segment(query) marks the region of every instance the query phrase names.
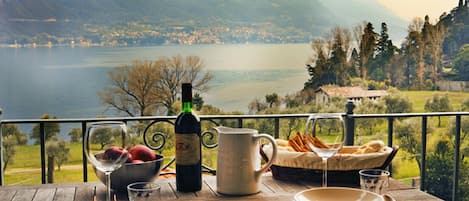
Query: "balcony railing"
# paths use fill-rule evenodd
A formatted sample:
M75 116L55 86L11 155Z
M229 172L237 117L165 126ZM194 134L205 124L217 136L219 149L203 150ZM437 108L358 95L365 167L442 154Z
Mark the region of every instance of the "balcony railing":
M455 126L456 130L454 138L455 152L455 156L453 174L453 183L452 187L453 199L456 199L458 186L458 178L460 167L460 152L461 116L469 116L469 112L445 112L423 113L404 113L382 114L353 114L354 102L347 102L346 106L346 110L343 114L346 128L346 145L354 145L355 137L355 120L360 119L375 118L387 120L387 145L393 147L394 127L394 120L401 118L415 117L421 119L421 139L422 147L421 151L420 182L420 189L424 190L426 179L427 132L427 123L429 117L439 117L446 116L455 117ZM177 116L148 116L146 117L122 117L100 118L55 119L5 119L0 121L0 133L3 124L39 124L40 140L41 172L41 181L43 184L47 183L46 176L46 136L45 125L49 123L76 123L81 124L82 132L82 138L84 138L88 122L107 121L140 122L144 121L149 123L144 132L144 140L151 125L161 122L173 124ZM273 120L273 135L276 139L280 137L280 120L291 119L305 119L311 114L268 114L264 115L204 115L200 116L201 122L209 122L216 126L221 125L220 121L229 120L233 120L237 121L237 127L243 127L245 120L252 119L268 119ZM82 150L83 181L88 182L88 168L83 143ZM0 186L3 185L4 173L0 170ZM3 160L0 146L0 167L3 167ZM204 131L202 135L213 135L212 131ZM214 146L202 142L205 146L210 148ZM389 168L392 174L392 165ZM156 147L157 150L162 147Z

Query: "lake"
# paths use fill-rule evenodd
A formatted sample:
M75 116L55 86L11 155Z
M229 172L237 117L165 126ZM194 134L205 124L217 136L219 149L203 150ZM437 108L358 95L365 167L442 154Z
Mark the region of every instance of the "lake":
M235 111L248 112L248 103L257 98L264 100L265 95L274 92L283 95L301 90L308 76L305 66L312 52L309 44L248 44L244 45L204 45L180 46L126 47L91 47L83 48L79 47L27 48L0 48L0 107L3 111L2 119L37 118L42 114L47 113L62 118L74 118L95 117L101 115L115 116L119 115L103 106L96 94L109 85L107 72L112 68L131 63L134 60L154 60L162 56L170 56L179 55L186 56L193 55L198 56L205 62L205 68L215 76L209 84L210 90L202 95L206 104L210 104L227 111Z

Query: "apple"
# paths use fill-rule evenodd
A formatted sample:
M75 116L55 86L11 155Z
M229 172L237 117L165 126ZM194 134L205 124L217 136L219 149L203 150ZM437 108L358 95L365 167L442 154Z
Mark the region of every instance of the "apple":
M129 158L129 152L125 149L116 146L112 146L108 148L104 151L103 159L108 160L115 160L119 159L119 157L123 156ZM124 156L125 155L127 156Z
M132 160L131 163L136 164L140 163L144 163L144 161L136 159L137 160Z
M141 145L137 145L133 147L129 150L129 151L132 156L132 159L135 160L147 161L151 161L156 159L156 157L152 149L148 148L147 146Z
M128 153L128 157L127 158L126 163L131 163L133 160L132 154Z

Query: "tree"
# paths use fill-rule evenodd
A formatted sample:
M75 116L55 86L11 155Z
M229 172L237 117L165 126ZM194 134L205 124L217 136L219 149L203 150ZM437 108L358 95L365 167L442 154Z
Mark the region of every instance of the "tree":
M198 111L202 109L200 108L202 108L204 104L204 100L203 99L199 93L195 93L195 94L192 101L196 108L197 111L198 109Z
M280 101L278 94L274 93L270 94L267 94L265 97L266 101L269 106L270 109L271 107L272 109L273 105L277 105L281 102Z
M469 157L469 141L467 140L469 137L469 118L463 117L461 118L460 131L460 139L461 145L460 143L461 153L461 161L465 161L464 160L468 155ZM456 142L455 141L456 131L456 127L455 118L450 118L449 122L448 120L449 128L446 134L450 142ZM453 147L455 147L455 144L453 143Z
M323 85L331 84L335 81L333 78L333 72L331 71L327 53L325 42L323 39L315 39L312 44L313 53L315 54L312 59L314 66L308 64L306 68L310 77L305 84L304 88L310 88L315 89Z
M424 83L425 64L424 59L424 41L421 32L423 25L423 20L420 18L414 18L412 22L408 28L408 34L403 44L403 52L406 56L406 61L407 59L405 74L408 88L415 86L420 89L423 87ZM417 79L417 82L414 82L414 79Z
M426 50L428 50L429 57L430 57L432 62L431 67L431 77L434 85L438 80L438 76L439 74L442 70L441 62L442 58L442 48L444 40L447 35L447 30L446 28L443 24L439 23L435 25L433 25L429 24L427 30L428 28L427 34L424 34L424 38L428 45L427 46Z
M356 110L355 108L355 113L360 114L377 114L384 113L385 109L385 106L383 101L374 102L366 98L362 100L360 104L358 104ZM378 125L383 122L382 118L368 118L366 119L358 119L356 120L356 124L357 128L360 128L368 131L367 134L371 136L376 125Z
M179 55L169 58L165 58L161 59L164 65L160 66L160 80L159 86L157 91L160 95L160 100L167 110L167 115L174 115L177 111L172 111L171 108L172 105L176 100L177 95L180 93L180 87L182 83L187 82L193 83L192 84L193 89L197 92L204 92L208 90L208 83L213 77L210 73L202 71L204 64L200 57L194 56L188 56L185 58Z
M3 137L2 149L3 155L3 171L5 171L9 164L12 163L13 163L13 159L16 154L16 151L17 141L14 136L10 135L11 136L7 136Z
M68 158L70 150L65 141L55 138L46 143L46 152L48 156L49 157L53 158L54 161L57 165L59 172L61 169L62 164L68 161Z
M420 151L422 150L421 135L421 127L419 122L414 119L405 119L407 120L397 122L395 129L396 138L399 140L401 149L410 154L409 159L414 159L421 171L421 158Z
M452 195L451 188L442 188L442 186L452 186L453 180L454 151L447 141L438 141L434 152L428 155L427 160L427 174L425 186L424 188L430 193L437 196L442 199L447 200L452 200ZM460 171L458 188L458 194L459 200L468 200L468 196L469 188L468 184L469 179L466 173L469 169L467 162L461 160L460 167Z
M108 135L108 132L111 132L109 128L99 128L95 130L96 135L92 135L92 136L90 140L92 143L93 144L99 144L101 151L107 145L112 144L112 135Z
M82 140L82 129L80 128L72 128L68 133L68 134L70 137L70 142L74 143L79 142Z
M456 56L455 56L453 68L456 72L461 80L468 81L469 81L469 44L464 44L466 45L462 46L460 50Z
M53 137L57 136L57 135L60 131L60 125L57 123L45 123L44 127L45 129L45 139L46 141L52 138ZM35 144L40 144L40 125L38 124L36 124L33 128L30 135L30 138L33 139ZM39 118L44 119L57 119L57 117L55 116L51 116L48 114L44 114Z
M360 51L359 54L361 66L360 73L361 71L361 78L365 80L367 79L368 70L368 66L369 61L373 58L376 45L377 38L377 34L374 31L373 25L371 23L367 23L366 28L365 26L364 31L359 46Z
M348 52L351 46L351 35L349 30L338 27L335 27L325 36L326 40L320 38L314 40L312 44L313 56L311 60L314 65L308 64L306 68L310 77L310 79L305 83L304 88L311 88L315 89L323 85L331 84L343 86L350 82L350 74L355 71L351 67L353 66L347 62Z
M14 136L18 145L23 145L27 144L28 140L27 138L27 134L21 131L20 131L19 127L15 124L5 124L3 125L2 126L2 132L3 136Z
M412 103L408 98L408 97L403 94L400 93L396 90L390 90L388 94L383 97L383 99L386 109L386 113L407 113L412 111Z
M333 37L334 35L334 40L331 51L331 55L329 59L329 62L331 66L331 70L334 76L334 84L341 86L345 86L350 80L350 74L349 65L347 61L348 50L350 46L350 32L346 29L342 29L339 27L335 27L332 31Z
M349 63L350 63L350 69L349 73L351 77L359 77L360 73L360 61L359 54L356 48L353 48L352 51Z
M443 96L442 96L439 94L434 94L432 98L427 99L424 106L425 111L430 112L445 112L452 111L452 107L449 99L448 94L446 94ZM441 127L441 116L438 116L438 127Z
M389 64L390 81L391 81L390 85L394 87L401 86L403 86L405 84L404 73L404 66L406 66L405 56L401 53L399 52L398 54L394 54Z
M2 127L3 141L2 145L3 155L2 154L3 160L3 171L5 171L9 164L11 164L14 162L13 159L16 154L16 149L17 145L23 145L27 143L27 137L25 133L20 131L17 125L13 124L3 124Z
M111 83L111 87L105 89L98 94L102 102L109 107L117 110L131 116L146 116L160 113L165 111L167 115L173 115L178 111L173 111L172 107L180 91L181 83L188 82L192 83L193 89L198 92L205 92L208 88L208 83L212 78L211 74L203 71L204 64L200 58L196 56L191 56L183 57L179 55L168 58L169 57L163 57L155 61L135 61L130 65L125 65L121 67L115 68L109 72L109 76Z
M264 110L268 108L268 107L267 103L263 102L260 100L256 98L256 99L249 103L248 107L250 115L251 114L255 114Z
M392 41L389 37L387 25L383 22L381 25L381 31L379 35L376 47L376 56L370 70L370 75L373 79L378 81L382 81L386 79L390 79L391 74L391 70L389 64L395 52L396 47L394 47Z
M469 98L467 98L463 101L462 105L462 109L460 110L465 111L469 111Z

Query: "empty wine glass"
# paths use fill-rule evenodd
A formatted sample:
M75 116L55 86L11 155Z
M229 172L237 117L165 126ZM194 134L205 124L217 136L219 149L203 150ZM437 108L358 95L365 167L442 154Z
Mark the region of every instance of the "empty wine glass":
M125 123L121 122L107 121L96 122L89 125L85 138L85 150L88 160L93 164L95 168L105 173L106 177L106 201L111 201L110 185L111 183L110 174L115 170L122 166L127 160L129 156L128 150L126 150L127 140L129 140Z
M343 119L341 114L330 113L328 114L316 114L310 115L306 123L305 130L306 128L305 134L311 133L312 139L307 141L307 145L311 148L312 151L322 158L323 164L323 169L322 186L327 188L327 162L329 158L337 153L342 147L344 143L345 137L345 127Z

